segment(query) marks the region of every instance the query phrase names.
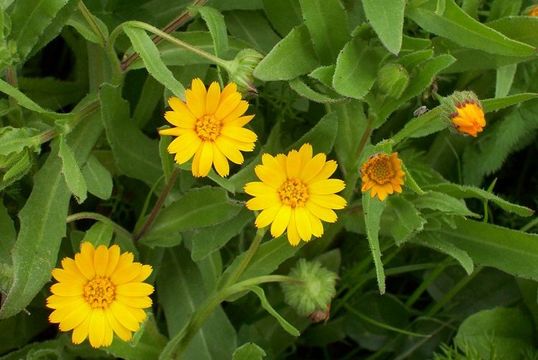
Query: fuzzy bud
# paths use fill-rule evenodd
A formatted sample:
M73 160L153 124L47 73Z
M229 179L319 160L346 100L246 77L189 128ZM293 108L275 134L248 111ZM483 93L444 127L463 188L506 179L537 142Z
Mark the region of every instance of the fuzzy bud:
M254 86L254 82L253 71L264 56L252 49L242 49L230 63L229 61L228 71L231 82L235 82L241 92L249 92L256 93L256 90Z
M402 65L394 63L386 63L378 72L378 86L381 92L393 98L399 98L403 93L407 87L409 83L409 75L406 69Z
M469 135L475 137L482 131L486 125L485 117L482 105L475 93L471 91L455 91L452 95L441 100L444 116L447 118L451 125L453 130L463 135Z
M335 284L337 277L335 273L326 269L318 262L311 262L301 259L291 271L289 276L296 278L299 282L282 283L286 303L295 309L299 315L308 316L319 311L326 312L335 293Z

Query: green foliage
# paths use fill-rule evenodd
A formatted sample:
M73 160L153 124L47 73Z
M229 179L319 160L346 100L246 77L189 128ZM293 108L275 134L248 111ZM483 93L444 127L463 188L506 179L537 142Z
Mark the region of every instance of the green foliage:
M534 2L529 0L159 0L145 1L0 0L0 333L0 359L241 359L319 358L352 359L506 359L537 358L538 301L537 172L538 54L538 17L526 16ZM146 281L156 287L147 317L128 343L116 336L111 346L101 349L72 344L70 335L48 321L51 272L66 257L73 257L83 240L98 246L116 244L154 270ZM255 220L261 213L246 208L245 184L256 179L265 154L284 154L307 143L338 165L332 177L344 180L346 207L331 214L308 209L323 218L323 236L291 247L286 234L272 239L270 228L256 229ZM174 137L160 136L157 131L169 125L164 118L171 95L183 99L194 77L206 84L235 82L249 106L245 114L256 115L245 127L257 133L254 151L243 153L243 164L230 164L230 176L222 178L213 169L205 179L191 176L192 158L178 166L167 149L186 147ZM384 202L362 190L361 166L377 152L398 153L405 174L402 193L391 193ZM475 137L460 135L452 122L454 114L442 104L455 92L474 92L484 108L486 127ZM392 169L376 169L378 176L390 176ZM330 199L317 197L318 206ZM266 197L277 202L279 194Z

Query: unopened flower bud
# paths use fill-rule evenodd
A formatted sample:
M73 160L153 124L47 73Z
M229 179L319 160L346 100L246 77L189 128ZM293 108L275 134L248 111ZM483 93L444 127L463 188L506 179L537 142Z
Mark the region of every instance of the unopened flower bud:
M311 262L301 259L291 271L289 276L299 280L296 282L282 283L286 303L295 309L299 315L308 316L313 314L319 311L326 312L329 305L335 294L335 284L337 277L335 273L326 269L318 262Z
M475 93L471 91L456 91L450 96L442 100L442 107L443 105L445 115L449 120L452 126L452 129L463 135L469 135L475 137L482 131L486 125L485 117L481 102L480 102Z
M256 93L256 90L254 86L254 80L253 73L254 69L264 56L252 49L242 49L233 60L229 62L228 71L231 82L235 82L241 92L249 92Z
M409 80L409 75L406 69L402 65L394 63L386 63L378 72L378 86L382 93L394 98L399 98L408 86Z

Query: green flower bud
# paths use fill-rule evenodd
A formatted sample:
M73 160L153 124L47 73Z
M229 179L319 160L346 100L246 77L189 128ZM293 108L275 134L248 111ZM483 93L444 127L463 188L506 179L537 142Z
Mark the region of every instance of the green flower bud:
M382 93L394 98L399 98L403 93L407 87L409 82L409 75L406 69L402 65L394 63L388 63L383 66L378 72L378 86Z
M256 90L253 84L254 82L253 72L255 67L256 67L263 57L264 56L252 49L242 49L233 60L229 62L228 70L230 81L236 83L241 92L251 92L256 93Z
M285 302L296 310L299 315L308 316L317 311L327 311L331 301L335 294L335 284L337 277L335 273L326 269L318 262L311 262L301 259L291 271L289 276L295 278L300 281L296 282L281 283L285 298Z

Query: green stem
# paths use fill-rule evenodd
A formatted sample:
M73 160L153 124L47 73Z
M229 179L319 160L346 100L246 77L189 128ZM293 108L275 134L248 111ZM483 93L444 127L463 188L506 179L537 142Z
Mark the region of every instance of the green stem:
M161 354L161 359L179 359L186 350L194 336L196 335L207 319L220 304L227 298L235 294L247 291L249 287L264 283L277 282L295 282L300 280L287 276L277 275L266 275L245 280L228 287L222 289L214 294L199 308L195 311L190 320L174 338L170 340Z
M95 33L100 40L100 44L103 48L104 47L106 43L106 38L105 36L97 24L94 17L89 10L85 5L83 1L81 0L78 5L78 8L81 13L94 33Z
M452 261L451 257L444 260L444 261L437 265L437 267L426 276L420 285L411 295L408 299L405 304L410 309L419 298L422 294L431 284L449 265Z
M266 231L265 227L257 230L256 234L252 242L240 263L237 268L229 277L222 287L222 288L226 288L235 283L240 277L247 268L259 247L262 239Z
M520 229L520 231L526 232L534 227L538 225L538 217L529 222Z
M176 181L177 177L179 173L179 168L175 167L172 173L168 182L161 192L155 204L143 225L140 230L135 232L133 239L136 243L136 241L143 237L150 228L155 220L163 205L166 199L174 185Z
M79 220L86 219L90 219L103 222L111 225L116 233L130 239L133 235L120 225L116 223L109 218L103 215L98 213L88 212L81 212L79 213L72 214L66 217L66 223L68 223Z

